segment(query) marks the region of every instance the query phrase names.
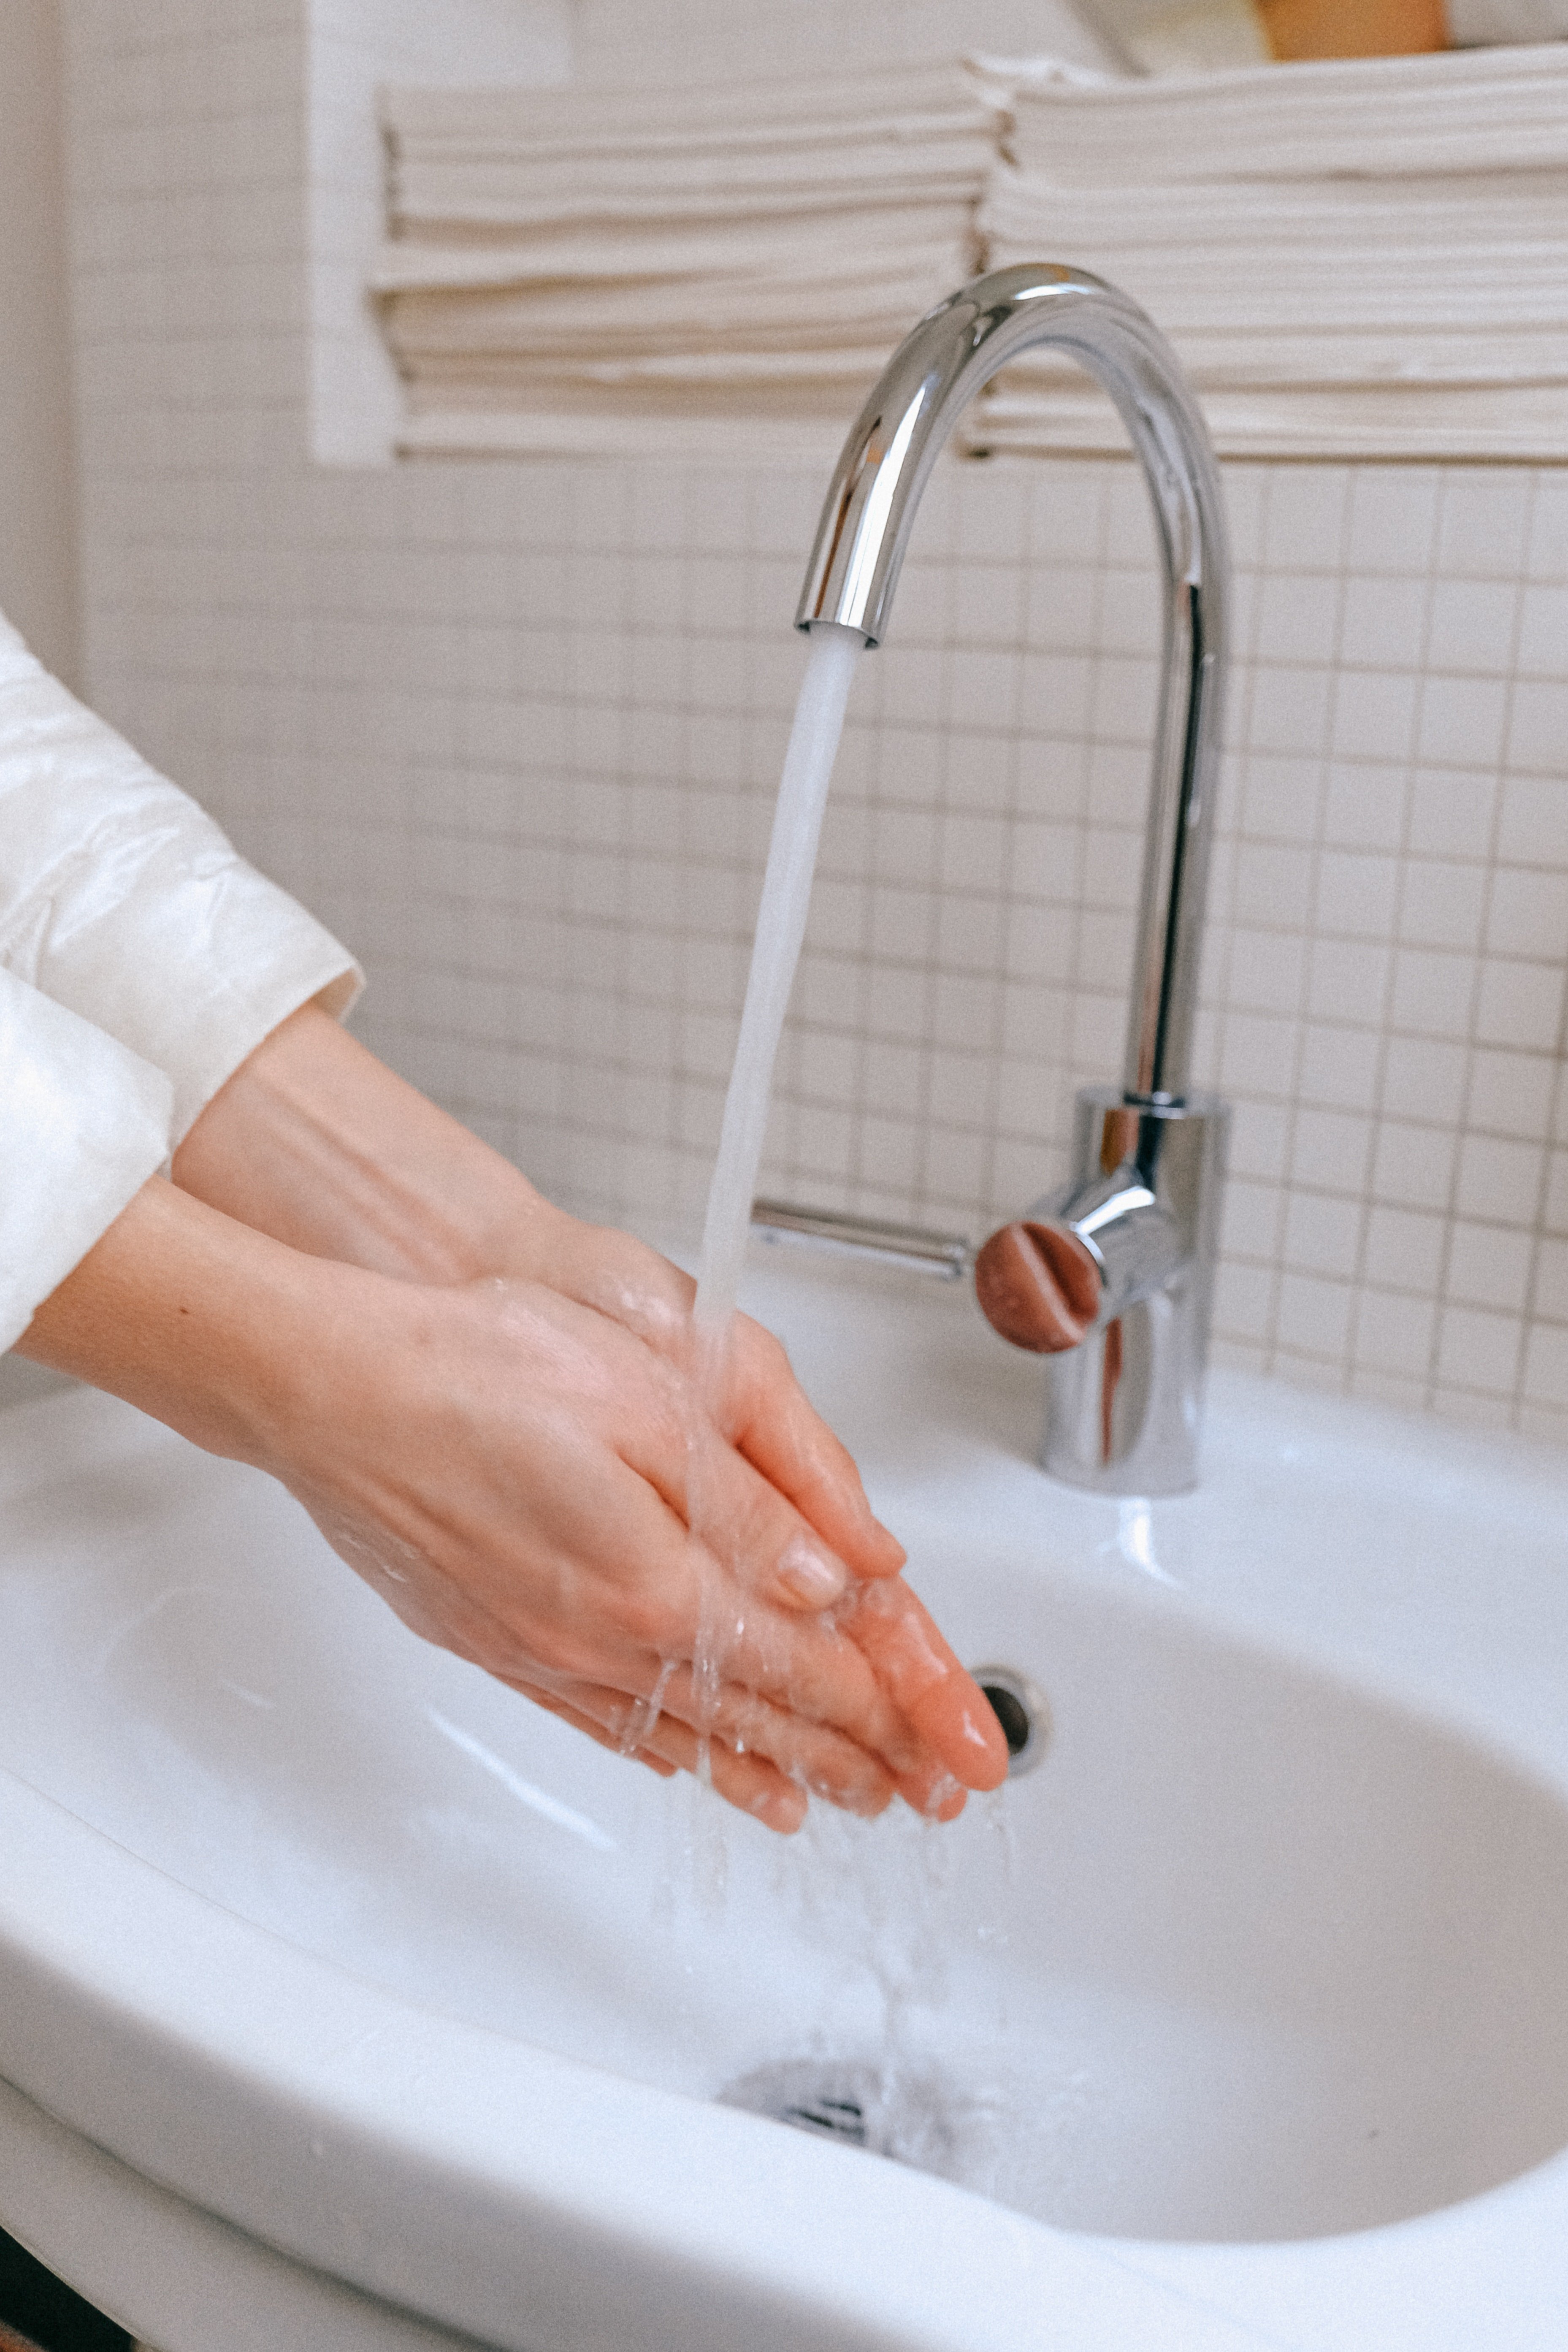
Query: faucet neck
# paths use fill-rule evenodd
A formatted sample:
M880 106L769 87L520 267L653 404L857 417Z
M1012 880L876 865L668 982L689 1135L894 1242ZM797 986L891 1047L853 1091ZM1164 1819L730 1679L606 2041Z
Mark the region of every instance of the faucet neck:
M1139 307L1092 275L1055 265L1027 265L984 276L926 315L894 354L849 436L826 499L796 618L802 629L827 620L860 630L870 646L880 643L921 492L962 413L1000 370L1029 350L1054 346L1077 359L1101 384L1117 406L1142 462L1152 505L1165 581L1163 664L1139 932L1124 1071L1127 1100L1156 1107L1181 1102L1187 1084L1219 738L1220 690L1224 663L1226 552L1219 484L1206 430L1171 349Z

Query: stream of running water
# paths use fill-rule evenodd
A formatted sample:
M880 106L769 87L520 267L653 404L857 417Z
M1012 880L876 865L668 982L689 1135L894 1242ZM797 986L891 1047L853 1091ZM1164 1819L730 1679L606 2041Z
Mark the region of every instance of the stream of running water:
M851 686L865 641L858 630L819 622L811 630L809 654L781 778L737 1047L726 1099L720 1145L708 1200L695 1313L698 1334L710 1366L721 1353L741 1277L767 1120L774 1064L804 936L824 813Z

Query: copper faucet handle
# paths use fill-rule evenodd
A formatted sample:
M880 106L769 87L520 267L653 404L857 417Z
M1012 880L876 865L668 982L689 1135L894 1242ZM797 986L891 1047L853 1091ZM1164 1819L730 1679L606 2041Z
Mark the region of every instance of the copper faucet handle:
M993 1327L1010 1343L1035 1353L1057 1353L1078 1347L1096 1321L1101 1300L1101 1271L1085 1243L1062 1223L1016 1220L994 1232L981 1247L974 1263L975 1289L980 1307Z

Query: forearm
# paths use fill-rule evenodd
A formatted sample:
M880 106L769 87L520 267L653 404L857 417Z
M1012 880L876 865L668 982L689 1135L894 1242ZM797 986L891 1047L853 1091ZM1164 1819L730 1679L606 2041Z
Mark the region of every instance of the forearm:
M175 1183L196 1198L299 1251L405 1279L452 1284L498 1271L538 1272L561 1228L570 1224L511 1164L400 1078L316 1006L308 1006L280 1025L237 1071L195 1124L173 1161Z
M132 1402L209 1451L252 1462L267 1461L276 1450L278 1431L297 1409L298 1368L313 1360L307 1318L330 1311L309 1266L278 1244L231 1221L156 1178L150 1181L36 1313L16 1352Z
M680 1269L628 1234L583 1223L549 1203L511 1164L400 1078L318 1009L309 1006L282 1024L231 1078L194 1126L174 1161L174 1182L213 1207L303 1254L407 1282L447 1286L488 1276L541 1284L624 1327L683 1371L690 1369L692 1282ZM851 1460L813 1412L777 1347L744 1318L738 1320L725 1397L710 1402L730 1438L800 1509L857 1575L888 1575L902 1565L903 1550L874 1520Z

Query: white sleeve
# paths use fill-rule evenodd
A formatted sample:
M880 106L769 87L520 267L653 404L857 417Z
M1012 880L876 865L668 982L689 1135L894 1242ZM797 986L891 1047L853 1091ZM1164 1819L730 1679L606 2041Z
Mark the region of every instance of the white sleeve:
M341 1015L363 982L351 955L290 898L244 863L214 822L47 674L0 615L0 967L82 1017L169 1077L173 1089L172 1144L177 1144L206 1103L245 1058L288 1015L313 998Z
M89 1023L0 968L0 1351L9 1348L26 1329L37 1307L57 1287L169 1155L172 1090L166 1076Z

